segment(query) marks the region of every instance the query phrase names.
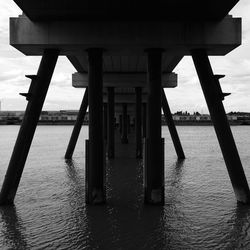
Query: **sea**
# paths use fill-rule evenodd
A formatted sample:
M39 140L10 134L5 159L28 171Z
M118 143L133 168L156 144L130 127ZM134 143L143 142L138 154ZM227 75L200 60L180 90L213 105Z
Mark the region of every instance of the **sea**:
M122 250L157 249L250 249L250 206L238 204L236 200L214 130L212 126L176 126L187 158L183 161L178 161L167 127L163 126L162 135L165 139L165 206L143 205L143 161L134 159L133 153L126 156L126 148L133 149L133 131L130 132L130 144L119 148L121 154L119 159L107 160L106 170L107 188L107 204L100 206L85 205L85 141L88 136L88 128L83 125L72 161L65 161L64 156L73 126L38 126L26 164L16 197L14 206L6 206L0 207L0 249L71 249L108 250L117 249ZM0 126L0 185L2 184L18 131L20 126ZM231 126L232 130L247 178L250 183L250 126Z

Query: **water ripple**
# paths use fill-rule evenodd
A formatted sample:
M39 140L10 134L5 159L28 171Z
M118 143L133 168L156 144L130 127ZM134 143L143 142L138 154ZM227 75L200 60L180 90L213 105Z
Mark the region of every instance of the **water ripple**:
M248 206L243 206L236 203L230 182L214 131L212 127L178 127L179 132L187 158L181 162L176 160L176 155L167 128L162 129L165 140L165 206L161 207L147 206L143 205L143 172L142 161L138 160L136 165L132 164L134 155L122 159L122 163L117 168L116 159L107 162L107 205L96 207L85 205L85 185L84 146L81 139L76 148L75 156L73 161L65 161L62 157L66 148L72 127L68 126L50 127L39 127L25 169L15 203L16 207L0 207L0 249L7 249L105 249L133 249L200 249L250 249L250 210ZM0 147L4 149L0 154L3 165L0 168L0 177L3 178L9 156L8 152L12 150L14 136L17 132L17 127L2 126L0 132L1 136ZM244 136L250 133L250 127L234 127L233 131L244 166L249 163L250 136ZM83 127L80 138L87 138L87 129ZM250 179L250 168L245 168L247 178ZM7 137L13 138L8 143Z

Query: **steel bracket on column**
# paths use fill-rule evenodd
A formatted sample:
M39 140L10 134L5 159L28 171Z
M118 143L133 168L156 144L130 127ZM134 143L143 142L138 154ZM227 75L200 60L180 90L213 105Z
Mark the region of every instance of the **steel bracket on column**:
M218 87L218 77L214 76L209 60L207 53L204 49L197 49L191 51L191 53L195 66L200 82L207 104L210 114L221 149L226 165L228 172L235 194L237 201L249 204L250 202L250 192L248 184L241 162L234 139L229 125L222 101L221 95L222 91Z
M19 93L19 95L26 97L26 100L29 101L31 99L32 95L31 93Z
M37 75L26 75L24 76L32 80L30 84L30 85L29 89L27 93L19 93L19 95L26 97L27 102L28 101L31 100L32 96L33 96L32 92L34 88L34 85L37 79L38 79Z
M218 75L214 75L216 83L217 83L218 91L222 101L223 100L224 100L225 97L231 95L231 93L224 93L221 88L221 86L219 80L220 79L225 77L225 75L220 75L216 74Z

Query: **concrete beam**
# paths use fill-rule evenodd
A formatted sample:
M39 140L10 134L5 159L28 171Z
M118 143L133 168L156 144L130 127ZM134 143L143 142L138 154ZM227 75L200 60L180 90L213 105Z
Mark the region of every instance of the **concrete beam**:
M93 20L100 20L104 21L111 20L135 20L139 21L152 20L156 21L157 20L197 20L208 19L206 20L222 19L239 0L202 0L204 1L196 0L189 1L185 0L172 1L174 0L153 0L155 1L148 0L126 1L128 0L116 1L105 0L99 1L89 1L77 0L69 1L55 0L51 1L31 0L14 0L17 5L34 21L43 20Z
M152 22L148 21L144 22L130 22L70 21L33 22L25 16L15 18L10 18L10 44L26 55L41 55L45 48L55 48L60 49L60 55L83 55L85 50L90 47L100 47L106 50L105 55L145 55L144 50L147 48L155 48L160 47L166 51L175 51L183 55L190 55L190 49L201 48L206 49L209 55L225 55L241 44L241 19L228 16L220 21L201 21L197 22L193 21L172 21Z
M131 88L138 87L146 87L147 77L146 73L105 73L103 76L103 86L106 87ZM88 85L88 74L86 73L75 73L73 74L72 75L72 83L73 87L78 88L86 88ZM165 88L172 88L177 87L177 74L173 73L163 73L162 76L162 86Z
M135 93L127 94L117 94L116 92L115 97L115 104L120 104L124 103L131 104L135 104L136 102L136 100ZM147 95L148 94L144 93L142 95L142 102L147 102ZM108 98L106 93L104 93L103 97L103 101L104 103L108 103Z
M103 58L104 70L103 68L104 73L112 72L119 73L140 73L145 72L146 74L147 68L147 61L146 56L141 56L137 55L129 56L119 55L121 56L104 56ZM183 57L181 53L179 55L177 51L171 51L164 52L162 63L162 71L168 73L173 71L175 67L176 67ZM67 56L69 60L78 72L82 73L86 73L88 70L88 64L87 57L76 55L72 56Z

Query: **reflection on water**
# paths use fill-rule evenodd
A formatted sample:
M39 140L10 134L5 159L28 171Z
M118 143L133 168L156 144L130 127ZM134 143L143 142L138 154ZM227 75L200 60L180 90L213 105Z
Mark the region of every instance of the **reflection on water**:
M85 174L83 152L84 146L81 140L76 148L74 160L64 161L63 156L72 127L39 127L32 151L29 157L14 207L0 207L0 249L7 249L136 249L250 249L250 207L236 203L229 179L226 170L212 127L178 127L187 158L182 161L176 161L176 156L167 130L162 131L166 138L165 159L165 207L143 205L143 176L142 161L134 159L134 144L129 144L130 155L126 158L124 152L127 146L123 145L117 152L118 158L107 161L107 204L100 206L85 206ZM234 129L243 154L242 160L245 165L249 158L242 145L244 144L246 149L250 148L250 137L244 136L250 132L250 127L239 127ZM3 131L0 131L2 138L5 134L16 133L15 127L1 127ZM4 177L5 165L0 170L0 175ZM83 129L81 136L86 139L87 132ZM250 168L245 168L249 180L250 178ZM0 152L3 162L7 161L4 154Z
M0 207L1 225L1 232L3 239L2 246L8 246L12 249L28 249L28 246L26 241L25 230L24 226L21 219L20 219L16 210L15 206L3 206L5 207Z
M183 173L183 169L185 166L184 167L185 159L181 159L183 160L177 160L170 168L170 179L172 182L171 181L170 186L176 186L174 187L179 188L181 184L181 181Z
M236 204L236 205L231 217L227 222L231 225L231 229L228 235L227 234L223 240L224 240L225 248L230 249L250 249L250 210L248 206L243 205L240 203Z
M68 180L69 189L68 198L69 206L71 217L69 221L69 228L74 228L74 234L78 232L77 238L72 235L73 239L72 247L81 249L78 244L88 246L92 249L149 249L152 245L154 239L154 246L158 249L164 249L165 240L163 215L164 211L163 207L158 207L144 206L142 194L138 189L142 192L142 177L138 183L138 176L135 175L138 171L134 164L130 164L135 160L127 159L123 159L123 163L117 166L117 160L112 160L107 163L107 185L109 186L108 193L108 201L107 205L97 206L85 206L84 199L84 183L79 171L77 164L73 161L66 161L66 172ZM138 167L142 172L141 165L141 161L138 161ZM131 190L127 184L131 184Z
M88 246L88 240L89 234L86 225L86 218L85 195L85 189L83 176L78 165L75 161L71 160L66 160L65 165L66 181L68 189L67 190L67 200L65 208L68 215L69 213L69 218L65 218L66 225L65 229L68 235L69 245L64 249L82 249L81 246ZM81 242L81 244L78 243Z

